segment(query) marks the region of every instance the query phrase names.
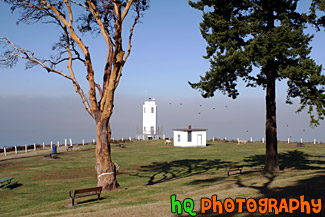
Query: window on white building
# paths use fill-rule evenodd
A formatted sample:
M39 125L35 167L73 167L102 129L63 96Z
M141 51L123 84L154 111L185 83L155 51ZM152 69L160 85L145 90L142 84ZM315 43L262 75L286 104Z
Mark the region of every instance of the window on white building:
M188 131L188 142L191 142L192 140L192 131Z

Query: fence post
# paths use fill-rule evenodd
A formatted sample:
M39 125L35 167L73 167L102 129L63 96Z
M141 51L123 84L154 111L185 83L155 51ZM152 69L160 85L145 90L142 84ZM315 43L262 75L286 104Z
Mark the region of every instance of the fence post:
M43 141L43 151L45 149L45 145Z
M314 139L314 144L316 144L316 139Z
M53 142L52 144L52 140L50 145L51 149L52 151Z
M59 148L59 144L60 145L58 140L57 145L58 149Z
M67 139L65 139L65 146L67 146Z
M15 146L15 153L18 154L17 151L17 146Z
M130 136L129 139L130 143L132 141Z
M84 146L84 139L82 139L82 143Z
M290 136L288 139L288 144L290 144Z
M34 151L36 151L36 144L34 142Z
M25 154L27 151L27 145L25 143Z
M70 146L72 146L72 139L70 137Z
M264 136L262 139L262 143L266 142L264 140Z
M7 156L6 149L6 147L4 147L4 155Z
M301 137L301 142L302 144L303 140Z
M251 137L250 136L250 141L253 142L253 138Z

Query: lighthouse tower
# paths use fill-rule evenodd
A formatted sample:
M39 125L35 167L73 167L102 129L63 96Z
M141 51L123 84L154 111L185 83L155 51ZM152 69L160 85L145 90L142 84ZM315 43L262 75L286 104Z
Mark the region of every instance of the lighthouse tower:
M157 122L157 106L154 98L149 98L149 100L145 101L143 105L143 124L142 131L143 139L147 140L148 139L157 139L158 135Z

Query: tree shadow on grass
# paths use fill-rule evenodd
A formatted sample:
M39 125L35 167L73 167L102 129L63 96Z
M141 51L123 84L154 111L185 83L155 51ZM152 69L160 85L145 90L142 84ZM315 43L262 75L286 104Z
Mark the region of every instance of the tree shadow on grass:
M279 173L257 173L258 176L262 176L266 178L266 182L257 184L245 184L238 176L235 182L236 187L243 188L251 188L263 196L254 198L257 200L264 197L277 199L278 207L281 199L284 198L294 198L300 200L300 196L304 195L304 200L309 202L313 199L322 199L322 209L320 213L313 213L311 204L310 202L311 214L301 213L299 209L293 213L288 213L282 212L276 216L283 217L317 216L325 216L325 199L324 195L325 189L324 181L325 179L324 168L325 161L321 160L325 157L323 156L310 155L300 151L296 150L279 154L279 164L282 169L294 168L299 170L320 170L315 172L313 177L297 181L295 185L283 187L271 187L271 185ZM244 159L244 167L252 168L264 165L265 161L265 155L253 155ZM212 209L208 211L210 212L202 213L197 212L196 216L200 217L219 216L218 214L212 213ZM248 213L246 212L247 216L274 216L274 214L270 214ZM211 182L218 181L218 176L214 179L198 180L195 183ZM223 213L222 215L227 217L240 216L236 211L232 213ZM196 206L196 211L198 211L200 207ZM182 214L182 216L191 216Z
M24 184L19 183L15 183L15 184L9 186L5 189L10 189L11 190L19 187L23 185ZM2 188L1 190L3 190Z
M295 185L291 186L281 187L276 187L270 188L270 185L273 181L276 176L273 174L263 174L268 180L261 186L245 185L239 178L236 183L240 187L252 188L259 191L259 192L263 196L259 197L254 198L258 203L258 199L267 197L268 198L275 198L277 201L277 208L279 208L279 203L282 198L286 198L287 202L289 198L294 198L300 201L300 196L304 195L304 200L309 202L310 206L310 214L302 213L300 207L292 213L285 213L285 209L282 209L282 212L277 215L276 216L283 217L298 217L307 216L320 217L325 216L325 196L324 198L325 187L324 183L325 177L324 173L320 172L313 177L306 179L297 181ZM204 217L221 216L218 214L212 212L212 209L207 211L206 213L199 213L200 208L199 205L195 205L195 210L197 213L196 217ZM313 206L310 202L313 199L321 199L322 203L322 208L320 213L314 213ZM273 213L259 214L258 212L252 213L247 213L247 210L244 204L243 208L243 212L251 216L275 216ZM239 216L236 209L231 213L227 213L223 210L222 216L230 217ZM191 216L184 214L180 216ZM304 210L307 210L306 205ZM174 214L175 217L179 215Z
M309 158L314 157L320 158L325 156L316 156L307 154L301 151L295 150L294 151L290 151L283 153L281 153L277 156L279 156L279 164L281 169L289 168L304 169L324 169L324 167L311 165L313 164L324 165L325 161L321 160L312 160ZM253 155L248 157L243 160L245 162L244 166L247 167L253 167L260 166L265 164L265 155Z
M143 177L142 173L149 172L153 172L154 174L150 176L147 185L152 185L169 181L182 178L188 177L204 173L212 169L217 169L226 167L230 163L226 161L222 161L218 159L213 160L201 159L185 159L183 160L179 160L168 162L154 162L150 165L142 166L138 173L134 174L135 176L139 176Z

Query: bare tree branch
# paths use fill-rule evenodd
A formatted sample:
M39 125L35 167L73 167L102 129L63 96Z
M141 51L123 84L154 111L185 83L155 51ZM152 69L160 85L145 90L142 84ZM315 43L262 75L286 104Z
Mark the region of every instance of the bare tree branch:
M96 83L95 84L95 85L98 91L101 98L102 98L102 89L100 85Z
M125 63L130 54L132 46L131 41L132 43L132 39L134 28L138 21L140 17L140 12L138 8L136 9L137 15L134 20L134 22L131 28L130 29L129 40L129 44L127 53L124 59L124 61Z
M27 60L42 67L48 72L53 72L62 76L72 81L76 89L76 92L78 92L82 99L85 108L92 117L94 117L94 113L91 110L87 98L80 87L79 83L76 81L74 77L70 76L59 70L49 67L43 63L48 61L44 60L40 60L35 57L33 52L29 50L17 47L15 44L5 37L0 37L0 41L5 41L5 43L11 45L13 49L6 52L5 51L5 56L0 58L0 64L3 65L8 65L10 66L16 62L17 61L16 57Z
M124 19L128 13L131 6L133 2L133 0L128 0L128 1L125 8L124 9L122 13L121 17L122 23Z
M93 15L95 17L96 21L99 26L101 32L105 40L109 51L110 51L110 48L112 45L111 37L108 31L106 31L105 27L99 15L99 13L96 7L91 0L87 0L87 4L88 3L90 7L90 11Z
M89 8L85 5L75 1L71 0L69 0L71 3L72 1L72 3L85 8L85 9L89 10Z

